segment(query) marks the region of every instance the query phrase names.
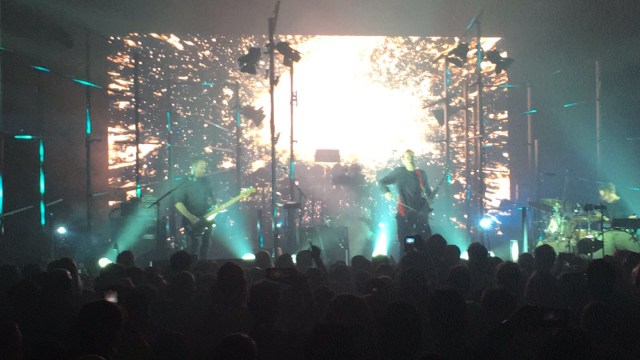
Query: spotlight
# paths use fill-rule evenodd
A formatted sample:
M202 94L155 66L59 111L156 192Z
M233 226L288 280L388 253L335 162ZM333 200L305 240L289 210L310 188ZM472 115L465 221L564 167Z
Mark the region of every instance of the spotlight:
M496 74L500 74L504 70L508 69L508 68L515 60L511 58L503 58L497 50L492 50L485 53L486 58L495 65L495 70Z
M437 108L433 110L432 111L432 115L435 117L437 121L440 126L444 126L445 121L444 116L444 109L442 108ZM450 116L454 115L459 112L462 108L462 107L453 106L449 106L448 111L448 115Z
M480 227L484 230L490 230L493 224L493 220L492 218L488 216L483 216L479 222Z
M519 245L518 240L510 240L510 253L511 259L513 262L517 262L519 257Z
M444 126L444 110L441 108L437 108L432 111L433 116L435 117L437 121L440 126Z
M255 260L255 255L251 253L247 253L243 255L242 255L241 259L247 261L251 261Z
M243 56L237 59L240 65L240 71L244 73L255 74L257 73L256 65L260 59L262 52L260 48L255 47L251 47L246 55Z
M241 108L241 114L252 121L253 122L255 126L260 126L266 116L264 112L263 107L256 109L254 107L247 105L246 105Z
M463 66L467 59L467 55L469 51L469 46L465 43L459 43L454 49L447 53L446 57L449 62L459 67Z
M58 226L55 231L57 232L55 233L59 235L63 235L67 234L68 231L66 227L62 225L60 226Z
M112 263L112 261L110 259L106 258L100 258L98 261L98 265L100 268L104 268L108 265Z
M292 66L293 62L298 62L301 58L300 53L296 50L290 47L290 44L286 42L279 42L276 46L277 51L283 55L284 59L283 64L288 67Z

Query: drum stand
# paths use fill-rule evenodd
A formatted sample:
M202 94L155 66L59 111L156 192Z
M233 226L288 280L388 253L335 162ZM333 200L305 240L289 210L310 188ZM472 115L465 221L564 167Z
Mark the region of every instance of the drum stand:
M599 235L601 239L602 245L602 256L604 259L605 255L605 236L604 217L606 206L602 204L599 205L585 204L584 209L587 213L587 233L589 234L591 232L591 228L592 220L591 222L592 215L591 217L591 212L595 210L600 210L601 214L599 217L599 222L600 226ZM589 255L592 259L594 251L590 251ZM591 244L592 249L596 243L595 242ZM597 239L597 237L594 238Z

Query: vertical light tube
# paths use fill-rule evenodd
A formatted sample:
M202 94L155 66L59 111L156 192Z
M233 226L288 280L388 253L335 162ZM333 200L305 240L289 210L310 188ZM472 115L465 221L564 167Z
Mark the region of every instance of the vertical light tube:
M43 229L46 224L45 194L45 184L44 161L45 157L44 150L44 146L43 139L39 139L39 177L40 199L40 222Z
M598 180L600 175L602 158L601 157L601 91L600 72L600 68L599 61L595 61L595 105L596 137L596 180Z
M516 262L518 261L519 255L519 249L518 240L510 240L510 251L511 261Z

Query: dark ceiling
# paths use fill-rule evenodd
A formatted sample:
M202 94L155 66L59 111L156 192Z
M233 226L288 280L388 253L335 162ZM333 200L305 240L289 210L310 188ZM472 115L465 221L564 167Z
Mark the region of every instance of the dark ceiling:
M637 99L640 92L640 11L640 1L636 0L389 0L282 0L280 8L276 32L282 34L462 36L472 19L481 12L480 22L483 36L503 36L501 46L516 60L510 70L511 81L515 83L531 83L534 89L534 106L539 109L535 138L541 138L541 163L555 171L575 161L566 151L566 146L571 140L565 132L547 130L563 122L569 132L582 117L593 119L592 108L572 113L563 112L562 104L581 101L594 103L594 69L596 60L600 62L603 79L603 95L618 99L609 103L610 118L637 124L636 113L640 111ZM91 78L98 83L104 82L106 57L100 46L109 35L137 32L220 34L267 34L267 18L274 14L276 0L4 0L2 4L2 40L6 49L34 63L50 66L66 73L84 75L86 70L86 38L91 45ZM524 90L514 90L512 94L512 111L526 110ZM513 127L516 158L522 159L522 122ZM626 132L640 131L637 126Z
M624 57L637 55L640 31L637 20L640 16L640 3L635 0L475 0L322 0L283 0L280 7L277 32L285 34L386 35L438 35L461 36L472 18L482 11L481 23L483 35L504 37L509 43L509 50L519 55L523 67L556 60L561 61L574 56L596 58L622 53ZM3 4L2 25L5 44L31 52L52 48L69 49L84 41L82 32L86 30L104 36L134 32L155 32L233 34L263 34L267 32L267 19L273 14L276 2L264 0L154 0L150 1L84 0L4 0ZM635 44L635 53L628 52Z

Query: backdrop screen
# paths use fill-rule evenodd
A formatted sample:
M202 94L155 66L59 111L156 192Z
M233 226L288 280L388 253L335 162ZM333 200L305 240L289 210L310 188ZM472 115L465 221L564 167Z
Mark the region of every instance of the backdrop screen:
M483 120L486 135L480 145L473 146L478 127L474 119L474 103L477 93L476 55L474 42L469 43L468 60L459 66L451 64L446 76L444 56L455 47L459 39L439 37L290 36L278 38L299 52L300 58L291 68L284 65L282 53L276 52L274 101L278 202L289 200L291 124L293 128L295 162L296 196L303 204L302 226L313 226L330 223L359 222L366 237L377 231L375 224L393 214L394 204L385 202L374 181L400 164L400 156L405 149L415 150L418 167L425 169L433 186L445 174L447 137L442 116L445 77L449 88L450 179L445 192L439 193L434 217L464 229L469 197L477 186L466 181L475 176L476 150L482 145L487 209L496 212L500 200L510 198L506 88L497 85L507 83L507 72L496 74L495 67L490 61L483 61ZM270 202L271 173L269 63L265 37L179 36L168 34L132 34L125 37L113 37L109 88L112 101L109 134L110 185L130 192L138 184L142 194L157 195L188 174L190 157L203 154L210 159L210 170L220 193L231 197L237 190L237 175L242 187L252 185L259 190L249 201L253 206L267 210ZM241 72L238 60L252 47L261 48L262 55L253 74ZM483 51L495 50L500 38L482 38ZM466 84L468 96L465 104L464 88Z

